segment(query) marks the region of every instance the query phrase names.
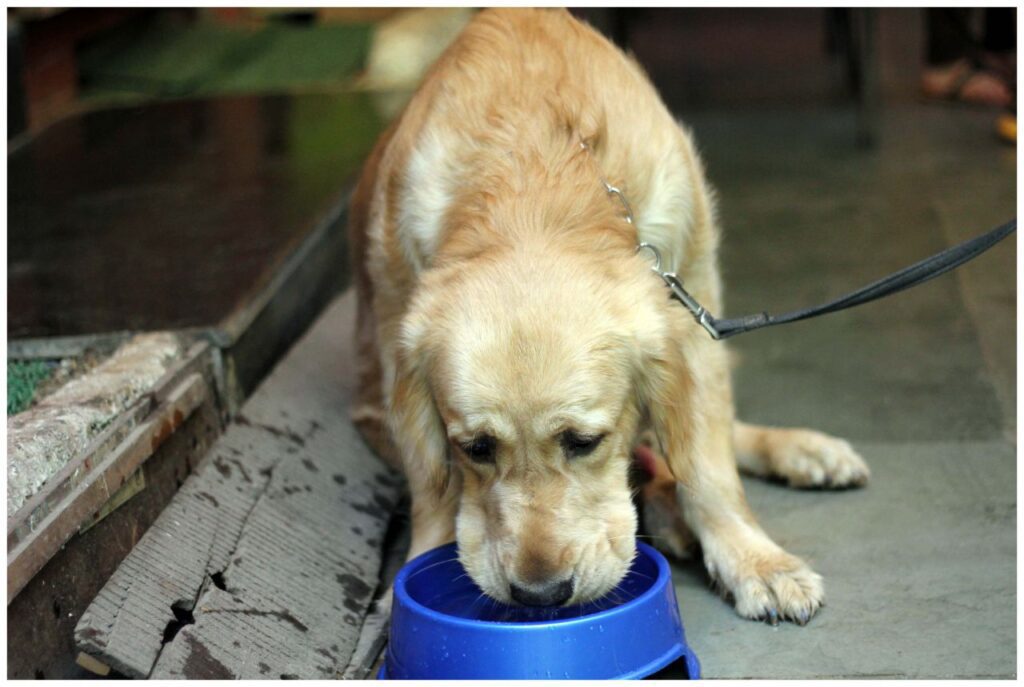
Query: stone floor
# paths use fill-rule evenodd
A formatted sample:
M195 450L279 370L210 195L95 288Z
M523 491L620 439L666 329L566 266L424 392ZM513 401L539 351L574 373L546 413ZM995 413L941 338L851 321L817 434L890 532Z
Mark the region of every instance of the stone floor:
M784 547L809 561L826 579L827 605L805 628L784 624L776 628L744 620L709 590L704 570L692 562L677 565L674 574L687 632L708 677L824 678L839 677L1013 677L1016 673L1016 291L1015 236L968 266L906 293L850 311L739 337L731 346L742 355L734 381L739 412L748 422L815 427L850 439L872 466L873 479L866 489L836 493L795 490L746 479L748 497L766 530ZM720 195L727 315L786 310L825 301L1015 216L1016 154L993 138L993 113L937 106L909 105L885 111L880 145L870 152L853 147L853 115L838 111L703 113L689 119Z

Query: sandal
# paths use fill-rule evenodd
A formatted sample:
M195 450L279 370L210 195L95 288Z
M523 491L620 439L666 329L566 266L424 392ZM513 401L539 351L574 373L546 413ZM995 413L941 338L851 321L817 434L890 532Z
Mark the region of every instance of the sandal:
M926 69L921 78L921 87L925 96L932 99L998 107L1007 107L1012 103L1012 94L1004 79L995 71L986 68L965 58L949 64Z

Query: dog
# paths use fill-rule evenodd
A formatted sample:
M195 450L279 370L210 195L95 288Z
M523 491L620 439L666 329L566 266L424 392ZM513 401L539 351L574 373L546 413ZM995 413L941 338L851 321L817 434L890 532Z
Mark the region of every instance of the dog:
M740 422L734 416L728 355L669 294L639 242L652 243L694 296L713 312L722 312L715 202L689 132L676 122L637 63L563 9L493 9L479 12L432 67L405 109L380 138L352 195L350 218L358 308L356 332L360 392L352 418L371 448L405 472L411 495L411 557L455 539L466 572L487 595L501 602L534 606L575 604L600 598L614 588L631 566L639 522L628 475L635 459L654 477L643 488L645 528L665 551L681 558L698 542L709 574L745 618L806 623L825 601L822 579L805 562L774 543L758 524L746 501L738 470L804 487L848 487L866 483L869 468L847 442L811 430L759 427Z

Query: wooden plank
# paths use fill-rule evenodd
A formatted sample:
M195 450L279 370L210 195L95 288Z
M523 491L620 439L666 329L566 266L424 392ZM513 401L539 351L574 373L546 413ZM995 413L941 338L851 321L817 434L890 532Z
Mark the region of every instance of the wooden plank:
M138 335L86 373L69 380L30 408L7 419L7 513L9 518L17 518L29 499L38 494L68 464L81 462L103 428L122 419L135 403L154 390L183 356L182 340L172 332L153 332Z
M236 550L217 585L207 586L194 613L196 623L182 629L180 637L165 648L151 676L158 678L333 678L348 665L378 582L381 543L397 494L382 466L368 461L345 465L341 473L335 457L349 453L353 447L346 439L316 434L307 439L302 459L282 460L275 469L267 490L250 514ZM346 477L345 486L334 482L333 475Z
M37 529L52 511L61 507L69 497L86 479L94 467L102 463L111 452L118 451L130 433L144 420L149 418L154 409L167 401L169 396L187 376L202 373L211 354L210 344L199 342L190 347L184 358L170 369L155 383L152 391L145 394L124 411L89 443L80 455L73 459L58 472L8 520L8 551L12 551L19 543Z
M200 374L194 373L181 382L164 402L133 430L115 452L108 456L69 494L67 498L9 552L7 568L7 600L8 604L71 536L102 507L139 467L194 411L208 395L207 385Z
M249 452L245 465L233 463L257 434L252 430L229 429L205 457L196 474L189 478L129 556L124 561L83 615L75 630L76 645L82 650L129 677L147 677L163 645L164 632L177 620L173 607L183 614L191 611L203 584L209 581L208 574L222 570L226 565L240 535L243 522L252 506L266 487L273 464L273 453Z
M87 531L75 534L32 579L7 608L7 679L55 678L62 679L82 677L85 669L75 660L79 652L74 641L75 627L89 605L200 463L223 432L224 424L216 398L211 395L192 415L143 465L146 487ZM194 371L200 372L210 388L214 388L211 359L206 356Z
M349 420L347 411L356 378L351 345L355 297L350 293L335 302L258 389L197 472L185 485L89 608L76 629L77 647L102 663L130 676L204 678L335 677L347 668L380 576L382 546L387 526L402 490L400 479L367 450Z
M70 461L59 471L34 495L28 499L16 513L8 518L7 548L10 552L24 539L40 526L47 516L61 505L89 475L95 466L121 445L128 436L152 411L157 404L151 394L146 394L127 409L108 427L101 432L80 455Z

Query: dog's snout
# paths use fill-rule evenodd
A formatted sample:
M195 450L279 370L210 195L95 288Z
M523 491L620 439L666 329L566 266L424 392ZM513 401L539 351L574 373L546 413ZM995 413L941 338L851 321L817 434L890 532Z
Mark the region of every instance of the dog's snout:
M572 596L574 589L574 578L570 578L564 580L541 585L519 586L514 583L510 584L510 594L515 601L526 606L555 606L563 604Z

